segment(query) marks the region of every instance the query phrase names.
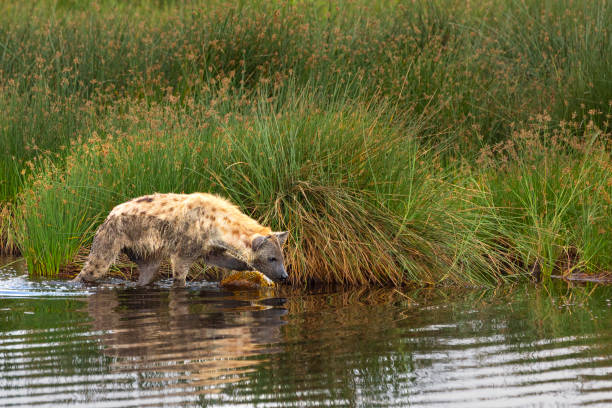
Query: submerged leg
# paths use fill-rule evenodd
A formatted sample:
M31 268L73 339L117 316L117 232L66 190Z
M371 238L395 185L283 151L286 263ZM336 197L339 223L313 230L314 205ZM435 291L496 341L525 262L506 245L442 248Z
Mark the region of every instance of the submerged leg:
M194 262L194 260L187 258L181 258L177 256L171 257L172 270L173 272L174 286L185 286L187 276L191 266Z
M159 270L160 261L151 261L147 263L138 263L139 274L139 278L137 284L139 286L145 286L150 284L157 278Z

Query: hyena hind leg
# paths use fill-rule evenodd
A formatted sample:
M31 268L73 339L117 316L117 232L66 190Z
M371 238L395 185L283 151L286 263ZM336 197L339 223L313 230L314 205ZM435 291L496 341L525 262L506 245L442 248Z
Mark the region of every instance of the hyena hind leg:
M93 282L106 275L111 265L115 260L119 251L113 254L99 254L92 249L84 266L78 275L74 279L74 281L82 281Z
M156 260L145 263L138 263L139 274L139 278L137 284L139 286L145 286L151 284L157 277L159 270L160 265L160 261Z
M99 228L94 238L91 249L86 262L79 274L74 279L74 281L85 281L92 282L106 275L111 265L117 257L121 249L121 245L117 230L116 224L113 220L107 219Z
M189 272L191 266L194 262L194 260L186 258L182 258L177 256L172 256L171 259L172 268L174 283L173 281L173 286L180 287L184 287L186 283L186 278Z

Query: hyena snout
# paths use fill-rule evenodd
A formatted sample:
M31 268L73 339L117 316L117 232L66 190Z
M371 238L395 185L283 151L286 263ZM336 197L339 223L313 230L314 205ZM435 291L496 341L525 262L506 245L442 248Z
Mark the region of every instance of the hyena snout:
M282 262L255 262L253 266L254 266L256 270L262 273L270 279L276 282L284 282L289 278L284 266Z
M272 271L267 273L263 272L266 276L276 282L283 282L287 281L289 277L283 266L283 268L281 269Z
M283 282L287 281L289 277L287 273L283 267L283 269L279 275L278 279L277 280L281 282Z

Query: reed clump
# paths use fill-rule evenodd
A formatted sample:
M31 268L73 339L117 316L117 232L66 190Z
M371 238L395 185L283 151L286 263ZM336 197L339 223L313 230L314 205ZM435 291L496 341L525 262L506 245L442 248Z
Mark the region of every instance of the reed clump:
M496 223L500 238L510 245L520 256L520 265L539 269L545 278L554 275L566 276L575 273L600 273L609 269L612 262L612 181L610 145L610 133L603 132L590 117L599 113L593 111L585 116L585 125L577 120L552 125L548 116L540 116L524 127L514 130L511 137L506 141L484 149L478 162L476 185L484 192L480 204L490 215L490 219Z
M4 176L0 180L0 251L18 246L33 273L51 275L75 269L97 226L113 206L132 197L153 192L212 191L230 198L251 215L276 228L292 230L287 254L295 284L313 281L388 285L457 283L490 284L534 276L539 279L576 272L595 274L612 269L610 211L610 145L612 44L607 23L612 20L612 10L605 1L515 2L410 1L393 3L359 1L325 6L315 3L133 2L112 0L75 2L46 0L27 6L14 0L0 3L0 102L5 108L0 113L0 170Z

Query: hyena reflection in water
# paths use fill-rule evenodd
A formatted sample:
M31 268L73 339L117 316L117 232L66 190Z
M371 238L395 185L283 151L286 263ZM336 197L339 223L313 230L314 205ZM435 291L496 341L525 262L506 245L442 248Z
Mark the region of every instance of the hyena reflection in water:
M92 330L100 334L101 352L107 357L110 371L115 376L130 378L129 385L122 389L125 393L138 392L136 399L168 393L163 398L181 399L172 406L186 406L182 399L189 400L190 396L204 392L213 392L224 384L246 379L246 373L255 370L256 366L265 362L265 354L281 352L282 333L280 328L286 323L284 317L288 310L283 306L266 306L264 292L236 292L205 288L200 291L171 290L129 290L101 288L86 298L87 312L92 319ZM215 296L214 302L207 302L208 293ZM142 373L133 378L132 373Z
M206 264L234 270L257 270L276 282L288 279L284 265L282 247L288 236L288 232L273 232L246 215L230 202L215 195L200 193L189 194L155 194L134 199L116 206L96 232L90 253L84 267L74 280L79 281L94 281L105 275L119 254L123 252L138 265L140 276L138 285L147 285L155 280L162 260L170 258L175 286L183 286L190 268L196 260L203 259Z

